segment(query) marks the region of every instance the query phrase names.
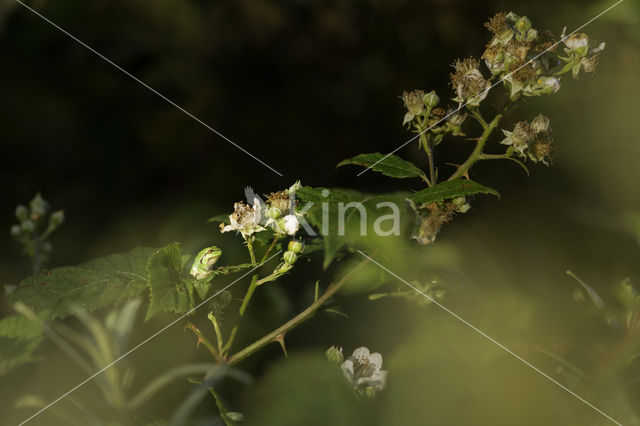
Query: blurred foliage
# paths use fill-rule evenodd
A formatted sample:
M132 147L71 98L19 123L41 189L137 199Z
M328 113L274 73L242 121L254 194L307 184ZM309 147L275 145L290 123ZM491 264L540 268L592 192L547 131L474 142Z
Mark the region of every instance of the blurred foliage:
M487 35L479 23L499 10L512 9L559 33L565 24L572 30L612 4L606 1L535 2L473 1L267 1L128 1L58 2L39 0L30 4L72 33L291 178L313 186L355 188L370 193L398 190L394 183L371 172L357 178L352 167L330 171L340 160L361 152L389 152L408 138L398 125L404 112L399 96L405 89L426 86L448 94L441 77L455 58L482 52ZM554 101L533 99L528 106L552 117L559 148L555 166L528 180L517 167L478 167L488 186L500 188L504 200L478 196L473 212L442 231L438 244L417 252L403 241L390 237L382 248L374 238L355 241L356 248L380 247L376 259L406 280L444 283L444 303L624 424L640 424L639 358L626 358L628 338L605 323L600 309L572 299L577 284L563 272L573 269L608 305L615 306L610 285L628 276L637 289L639 273L636 218L640 205L636 190L639 122L635 117L640 65L639 3L628 0L589 26L589 32L607 43L607 60L602 60L597 78L564 87ZM266 192L283 186L281 180L15 3L9 0L0 2L3 140L0 146L0 229L8 230L14 222L12 207L39 190L68 214L64 231L54 236L53 266L75 264L140 245L158 247L180 240L189 254L208 244L227 245L235 237L219 234L217 225L205 225L206 217L227 210L246 184ZM241 365L257 379L248 397L242 387L225 381L219 386L231 409L244 412L249 422L264 424L388 424L608 424L605 419L431 305L425 309L396 297L363 302L362 293L406 288L377 268L365 269L333 304L350 317L346 320L320 314L287 336L288 361L275 344ZM342 254L324 274L320 250L296 266L300 272L257 294L241 343L250 343L311 303L316 279L325 287L335 271L351 267L358 253ZM85 378L65 355L45 341L36 357L47 361L5 374L0 387L0 423L16 424L33 411L13 409L16 398L38 388L42 397L31 405L56 397ZM340 372L320 357L334 343L348 347L364 344L381 348L390 385L370 406L355 401ZM209 354L186 344L190 337L176 328L129 358L142 382L180 363L210 361ZM42 329L14 316L0 321L0 347L33 360ZM31 268L7 234L0 244L0 275L4 283L20 283ZM156 396L144 419L169 418L192 387L184 383ZM132 341L141 341L166 323L158 317L132 331ZM218 411L213 397L196 404L193 418L209 419ZM469 148L462 142L440 152L456 162ZM240 248L226 251L231 264L249 261ZM88 387L79 397L99 406L103 399ZM416 150L407 149L402 156L420 164ZM10 307L5 293L0 299L3 318ZM0 373L16 365L2 357ZM72 318L62 323L78 327Z

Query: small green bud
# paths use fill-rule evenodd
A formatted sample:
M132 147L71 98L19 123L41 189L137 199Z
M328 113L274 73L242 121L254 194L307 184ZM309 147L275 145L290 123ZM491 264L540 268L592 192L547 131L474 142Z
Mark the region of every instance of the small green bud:
M21 227L18 225L13 225L10 230L10 234L14 237L18 237L21 233Z
M342 364L344 360L344 356L342 350L342 348L339 348L335 346L331 346L326 352L326 356L329 361L338 365Z
M288 250L294 253L299 254L303 252L304 250L304 243L303 241L295 240L290 240L288 244Z
M288 264L293 265L297 260L297 256L295 252L291 251L286 251L283 256L284 261Z
M31 232L35 231L36 226L34 222L32 220L28 219L29 220L24 221L21 226L22 230L27 233L31 233Z
M431 91L431 92L425 94L422 99L425 106L429 108L433 108L437 106L438 105L440 100L435 91Z
M377 390L376 388L372 386L369 386L365 389L364 396L369 399L373 399L375 397Z
M16 218L22 223L28 219L29 213L28 208L23 205L19 205L16 207L15 214Z
M282 215L282 213L280 209L274 206L271 206L267 208L265 213L267 217L274 220L279 219Z
M54 229L61 225L64 221L64 211L60 210L51 214L49 221L49 228Z
M50 254L52 249L52 246L50 242L46 241L47 242L42 243L40 247L41 252L44 254Z
M37 193L35 197L31 200L30 205L32 219L37 220L46 214L49 208L48 202L41 197L40 193Z
M526 32L530 29L532 25L530 20L525 16L522 16L516 21L515 26L518 31L522 33Z
M288 262L283 262L278 265L274 271L274 274L283 274L287 272L293 268L293 264L287 263Z

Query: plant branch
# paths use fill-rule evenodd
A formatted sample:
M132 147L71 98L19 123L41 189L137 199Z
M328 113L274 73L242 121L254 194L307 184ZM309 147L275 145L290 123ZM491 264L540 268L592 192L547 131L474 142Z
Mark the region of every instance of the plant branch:
M220 360L219 354L214 347L197 327L191 323L189 323L184 327L190 330L195 334L198 339L198 343L202 343L209 351L215 360L218 361Z
M478 140L476 146L471 154L464 163L460 165L457 169L447 180L450 181L457 179L464 175L475 163L483 153L483 149L491 134L498 125L503 116L502 112L495 116L495 117L487 126Z
M345 275L341 280L330 285L324 293L316 301L295 317L279 327L238 352L234 354L227 359L227 364L232 365L242 360L268 344L274 342L279 336L283 335L313 316L326 301L346 285L353 274L370 261L365 259Z
M246 292L239 310L238 312L239 316L238 322L234 326L230 334L229 338L223 348L223 354L227 352L231 347L239 328L242 319L245 313L251 299L255 291L258 286L258 274L254 274L252 278L250 285Z

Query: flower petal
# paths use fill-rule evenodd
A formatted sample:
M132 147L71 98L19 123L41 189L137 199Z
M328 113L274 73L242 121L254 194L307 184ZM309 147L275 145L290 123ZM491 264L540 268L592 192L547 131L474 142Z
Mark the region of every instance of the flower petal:
M383 361L382 355L379 353L373 353L368 356L368 361L370 365L374 368L376 372L380 371Z
M359 360L359 361L363 361L367 359L370 353L369 349L366 347L360 347L356 349L355 349L353 353L352 354L352 358Z

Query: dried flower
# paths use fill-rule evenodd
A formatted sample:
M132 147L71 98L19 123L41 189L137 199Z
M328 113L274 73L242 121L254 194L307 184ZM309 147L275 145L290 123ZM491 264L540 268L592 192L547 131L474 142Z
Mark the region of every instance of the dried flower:
M480 71L478 61L472 58L468 58L463 60L457 60L454 65L455 73L451 73L451 84L457 95L453 100L461 104L465 103L470 106L478 106L486 97L491 86L490 82L486 80Z
M405 115L403 122L403 125L413 120L417 116L423 113L425 105L423 98L425 95L424 91L420 90L415 90L408 92L404 91L401 98L404 102L404 104L408 111Z
M220 224L221 232L239 231L245 239L256 232L262 231L267 229L260 225L262 217L262 205L258 197L254 197L253 207L240 202L234 204L234 212L229 216L230 224L225 226L224 224Z

